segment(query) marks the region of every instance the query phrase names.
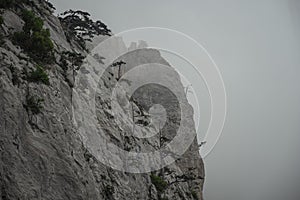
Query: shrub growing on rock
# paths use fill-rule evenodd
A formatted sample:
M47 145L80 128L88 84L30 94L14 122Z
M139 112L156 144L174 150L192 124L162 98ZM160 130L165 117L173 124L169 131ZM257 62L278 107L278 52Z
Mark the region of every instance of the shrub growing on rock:
M120 80L121 76L122 76L121 72L121 68L123 64L124 65L127 63L122 60L121 60L113 63L112 63L110 67L118 67L118 77L115 79Z
M69 62L73 70L79 70L81 66L83 63L83 61L85 58L86 57L81 54L76 52L66 51L64 52L62 52L61 59L61 61L60 59L63 68L68 68L69 66L68 62Z
M191 193L193 198L196 200L198 200L198 196L196 191L193 190Z
M43 67L38 65L35 70L30 73L28 77L28 80L32 82L39 82L47 85L51 84L49 82L49 78L47 73L45 71Z
M165 181L159 176L152 174L150 176L152 184L154 184L155 187L159 193L161 193L165 190L167 186L167 182Z
M34 96L27 96L26 98L26 102L25 107L27 111L31 111L33 115L34 114L38 114L41 113L41 109L43 108L41 104L43 101L44 103L44 99L39 98Z
M23 29L24 33L30 35L32 33L38 32L42 30L43 28L43 20L35 15L33 11L25 10L24 10L22 14L22 19L24 20L25 24L23 27Z
M14 42L22 47L29 55L33 59L38 62L45 62L49 63L53 61L54 59L53 52L54 46L50 38L50 33L49 29L44 29L43 26L44 24L42 19L38 17L31 11L25 10L22 15L22 19L23 19L25 23L23 27L23 31L15 33L13 38Z
M72 86L73 88L74 84L73 82L75 79L75 71L79 70L82 65L84 61L85 56L81 54L74 51L65 51L61 53L60 64L63 70L63 75L65 79L68 83L71 88ZM72 71L73 75L73 81L68 76L68 72L69 72Z

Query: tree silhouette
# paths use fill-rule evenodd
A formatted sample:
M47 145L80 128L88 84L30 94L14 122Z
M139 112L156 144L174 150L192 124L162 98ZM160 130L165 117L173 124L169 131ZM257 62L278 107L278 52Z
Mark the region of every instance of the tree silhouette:
M60 14L59 18L66 32L66 35L69 42L73 39L74 40L78 42L82 48L86 49L85 45L85 41L92 41L91 39L96 35L106 35L110 36L111 35L111 31L104 23L99 20L98 21L94 21L90 18L90 14L86 12L78 10L77 11L71 10L67 11L63 12L65 13Z
M121 69L122 65L125 65L127 63L122 60L120 61L115 62L110 66L113 67L118 67L118 77L115 79L120 80L121 76L122 76L121 73Z
M199 148L206 144L208 142L204 141L199 144L198 145Z

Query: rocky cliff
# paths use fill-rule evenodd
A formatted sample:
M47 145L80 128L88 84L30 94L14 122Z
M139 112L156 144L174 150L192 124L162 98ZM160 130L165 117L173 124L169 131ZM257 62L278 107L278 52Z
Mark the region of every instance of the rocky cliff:
M87 45L89 50L84 49L78 42L68 37L65 27L58 18L52 15L50 3L41 0L27 1L18 0L16 4L1 8L3 22L1 26L0 99L0 196L2 200L19 199L53 199L57 200L72 199L117 199L121 200L132 199L140 200L154 199L202 199L202 191L204 179L204 166L198 150L193 119L193 110L186 99L179 75L155 49L144 49L145 45L133 45L128 49L120 38L115 37L107 43L107 48L98 48L94 45ZM51 40L53 44L53 62L44 62L37 58L23 46L16 42L15 33L23 31L26 20L22 14L23 10L32 10L34 14L44 22L43 27L49 30ZM123 154L133 151L132 155L137 156L144 152L155 152L161 148L166 148L165 155L170 151L177 153L168 144L175 138L178 130L192 138L192 142L182 155L171 156L175 162L162 161L166 156L159 156L152 159L148 157L139 164L138 157L130 157L131 161L135 159L138 164L124 164ZM133 86L141 85L147 76L141 76L145 73L156 78L157 74L150 73L165 69L160 77L175 90L171 92L158 84L147 84L134 90ZM121 154L105 153L111 146L120 149ZM98 35L98 44L109 37L105 35ZM112 68L112 62L125 62L119 69L117 64ZM145 65L142 71L135 67ZM123 56L114 59L119 53ZM73 62L78 58L80 64ZM117 160L121 165L114 165ZM168 66L160 69L161 65ZM133 74L128 73L136 69ZM159 164L163 168L156 168Z

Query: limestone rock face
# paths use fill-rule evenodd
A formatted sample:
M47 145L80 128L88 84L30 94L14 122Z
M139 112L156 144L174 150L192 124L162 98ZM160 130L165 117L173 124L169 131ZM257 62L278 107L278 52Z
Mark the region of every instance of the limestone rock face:
M198 150L196 136L183 155L176 157L176 161L166 166L162 169L157 169L151 172L133 173L114 169L104 164L99 157L87 143L91 138L84 138L86 130L98 130L100 125L108 141L100 140L96 144L100 150L111 143L126 151L139 152L156 151L176 137L176 132L181 123L179 117L183 118L186 122L182 130L192 136L196 134L193 119L193 110L186 99L179 75L155 49L140 49L148 46L143 42L131 48L126 47L121 38L114 39L104 52L94 52L92 44L89 44L90 54L67 42L63 28L58 19L49 12L48 5L43 1L33 0L33 7L26 6L27 9L31 9L44 20L45 26L50 29L51 37L55 45L56 55L56 63L45 66L51 84L47 85L28 81L23 73L33 70L36 65L21 48L11 42L9 37L13 32L22 30L23 22L19 16L18 9L3 10L4 23L0 29L1 33L5 36L5 44L0 47L0 199L7 200L21 199L28 200L41 199L48 200L63 200L67 199L78 200L121 200L196 199L201 200L204 180L204 166ZM175 97L160 88L155 84L148 87L141 87L132 94L127 90L133 83L140 84L142 76L125 76L129 72L142 64L148 64L149 75L155 68L156 64L161 64L170 68L161 76L168 84L172 84L176 89L174 93L178 95L186 114L182 116L178 111ZM69 71L74 80L71 85L59 61L60 53L64 51L75 51L87 56L79 71L74 72ZM41 113L35 114L26 108L28 94L39 97L44 100L41 104ZM117 60L122 60L126 63L122 69L123 80L118 75L118 71L109 67L111 59L120 54L124 54ZM88 88L96 88L94 96L95 107L93 112L88 105L83 103L91 97ZM122 84L121 88L117 94L116 102L111 102L111 96L116 84ZM162 127L157 122L162 119L160 114L166 112L166 117ZM151 135L147 138L140 138L132 135L133 125L136 136ZM91 121L88 116L94 112L96 118ZM77 106L81 108L87 108L80 113L76 111ZM107 36L98 37L98 42L102 42ZM117 160L122 158L115 156L108 159ZM101 77L99 71L106 69ZM152 161L148 160L148 165L153 166ZM138 68L135 73L141 73ZM133 115L140 115L134 119ZM162 110L159 104L164 105ZM149 95L154 97L149 100Z

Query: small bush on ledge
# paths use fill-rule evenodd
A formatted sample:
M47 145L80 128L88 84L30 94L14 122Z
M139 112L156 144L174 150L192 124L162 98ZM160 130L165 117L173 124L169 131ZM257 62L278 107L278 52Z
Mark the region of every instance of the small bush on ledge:
M23 106L26 108L27 112L30 111L33 113L31 114L37 114L41 113L41 109L43 108L41 104L43 101L44 103L44 99L39 98L34 96L27 96L26 99L26 104Z
M191 192L193 199L198 200L199 199L196 191L192 190L194 191Z
M154 184L154 185L159 193L162 193L167 187L167 182L165 181L159 176L152 174L150 176L152 184Z
M35 82L39 82L47 85L51 84L49 83L49 79L48 75L43 68L43 67L38 65L35 70L30 73L28 77L27 76L28 81Z
M15 43L23 48L28 54L33 59L38 62L44 62L49 63L53 62L54 58L53 52L54 46L50 38L50 33L49 29L44 29L43 26L44 24L42 19L38 17L31 11L25 10L22 15L22 19L23 19L25 23L23 27L23 31L22 32L18 32L14 34L13 39L14 43Z

